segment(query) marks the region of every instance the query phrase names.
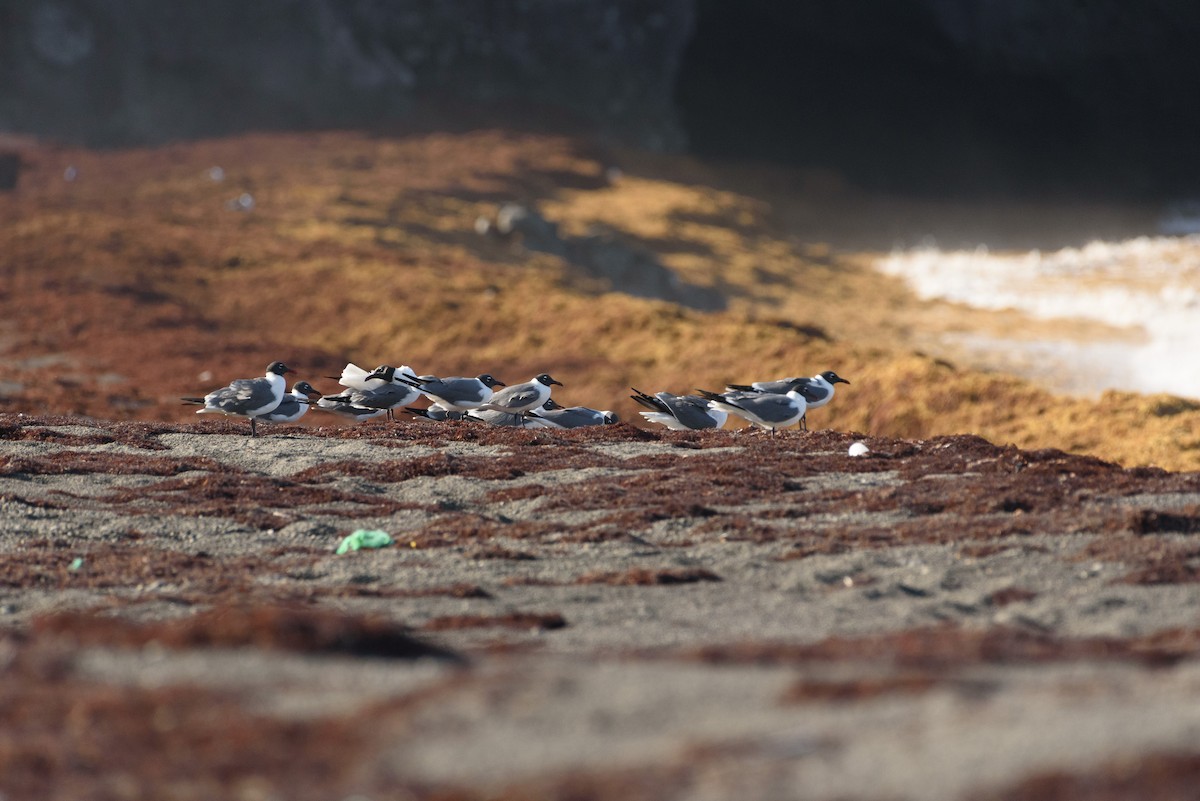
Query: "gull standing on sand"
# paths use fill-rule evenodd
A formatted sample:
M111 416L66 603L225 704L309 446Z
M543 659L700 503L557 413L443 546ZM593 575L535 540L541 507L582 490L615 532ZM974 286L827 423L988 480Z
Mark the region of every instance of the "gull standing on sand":
M215 413L249 418L252 436L256 436L256 418L275 410L281 402L286 389L285 374L294 372L283 363L277 361L270 364L262 378L234 380L226 387L210 392L202 398L182 398L186 403L201 404L204 408L197 410L196 414Z
M550 397L552 385L562 386L562 384L547 374L543 373L526 383L510 386L495 393L487 403L483 404L482 408L513 414L521 414L541 407Z
M405 377L394 367L384 365L377 368L365 377L364 383L376 385L380 379L382 384L357 391L352 391L354 404L372 408L383 408L386 412L388 419L395 420L393 409L411 404L421 396L418 390L405 381Z
M702 390L698 390L709 402L710 408L720 410L739 416L757 426L770 430L773 437L777 429L787 427L797 423L803 418L807 408L807 404L802 393L798 390L792 389L785 394L754 392L730 392L723 395Z
M292 392L284 395L279 405L272 411L259 416L262 420L275 423L295 422L305 415L309 408L311 398L320 394L306 380L294 383Z
M829 404L835 393L834 383L845 383L849 385L849 381L839 376L831 369L808 378L798 377L779 379L774 381L758 382L748 385L731 384L726 386L727 391L745 391L784 394L792 390L797 390L804 396L808 409L814 409ZM806 416L801 419L802 428L807 431Z
M505 387L504 383L485 373L474 378L460 377L438 378L434 376L425 376L415 379L407 379L401 376L402 381L414 387L438 406L449 411L465 412L481 407L493 397L494 387Z
M663 425L672 430L691 430L718 429L724 426L728 415L724 410L710 408L708 399L695 395L678 396L667 392L659 392L651 396L635 388L631 388L635 394L630 396L633 400L651 411L639 412L647 421Z

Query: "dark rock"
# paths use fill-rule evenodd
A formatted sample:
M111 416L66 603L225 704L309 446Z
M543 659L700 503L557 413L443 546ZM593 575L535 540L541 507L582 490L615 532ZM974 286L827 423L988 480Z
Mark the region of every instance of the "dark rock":
M401 119L428 126L434 98L441 114L521 114L520 122L557 117L612 140L657 149L680 149L689 141L700 154L794 163L884 190L1027 192L1054 190L1192 197L1200 181L1191 132L1200 127L1200 72L1193 49L1200 32L1200 5L1179 0L1077 2L1073 0L849 0L839 3L782 3L777 0L463 0L449 4L399 0L293 0L284 6L235 0L124 0L0 0L0 128L90 144L148 143L256 129L381 125Z
M1004 3L979 0L851 0L839 3L698 0L696 35L685 53L677 98L692 147L705 154L776 160L836 171L856 184L885 189L1011 193L1052 190L1189 196L1200 182L1192 133L1200 124L1200 69L1193 52L1200 30L1200 5L1180 0L1155 0L1134 4L1110 0L1012 0Z
M19 155L15 153L5 152L0 152L0 191L10 191L16 188L19 177L21 163Z
M683 137L672 113L671 94L679 56L691 30L692 4L687 0L588 0L566 3L549 0L465 0L451 4L410 0L295 0L284 5L236 0L180 0L166 4L143 0L0 0L0 129L19 129L90 144L144 143L242 130L378 123L410 114L418 95L472 104L520 103L557 107L624 141L657 148L680 146Z

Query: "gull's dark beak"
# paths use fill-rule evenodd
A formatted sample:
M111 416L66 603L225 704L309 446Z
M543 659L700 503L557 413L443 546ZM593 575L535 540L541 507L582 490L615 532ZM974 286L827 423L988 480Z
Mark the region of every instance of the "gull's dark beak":
M556 380L552 379L551 378L550 383L554 385L563 386L563 384Z
M834 383L846 383L848 386L851 382L847 380L839 377Z

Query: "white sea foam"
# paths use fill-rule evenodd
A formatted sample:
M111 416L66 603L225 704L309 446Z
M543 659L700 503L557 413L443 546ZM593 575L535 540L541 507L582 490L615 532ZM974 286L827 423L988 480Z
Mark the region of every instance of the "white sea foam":
M931 247L894 253L879 262L879 270L903 278L923 298L948 300L984 309L1015 309L1040 319L1089 319L1129 330L1130 337L1102 342L1047 342L1037 343L991 340L995 347L1018 348L1069 364L1079 389L1101 390L1111 388L1144 392L1166 392L1200 398L1200 236L1182 237L1145 237L1119 242L1093 242L1085 246L1049 252L992 253L983 248L970 251L944 251Z

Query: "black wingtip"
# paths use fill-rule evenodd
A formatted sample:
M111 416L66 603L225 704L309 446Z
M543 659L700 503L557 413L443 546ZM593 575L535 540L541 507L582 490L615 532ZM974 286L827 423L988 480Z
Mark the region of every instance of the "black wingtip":
M640 405L652 411L670 413L670 409L662 401L655 397L649 395L631 387L636 394L629 397Z

